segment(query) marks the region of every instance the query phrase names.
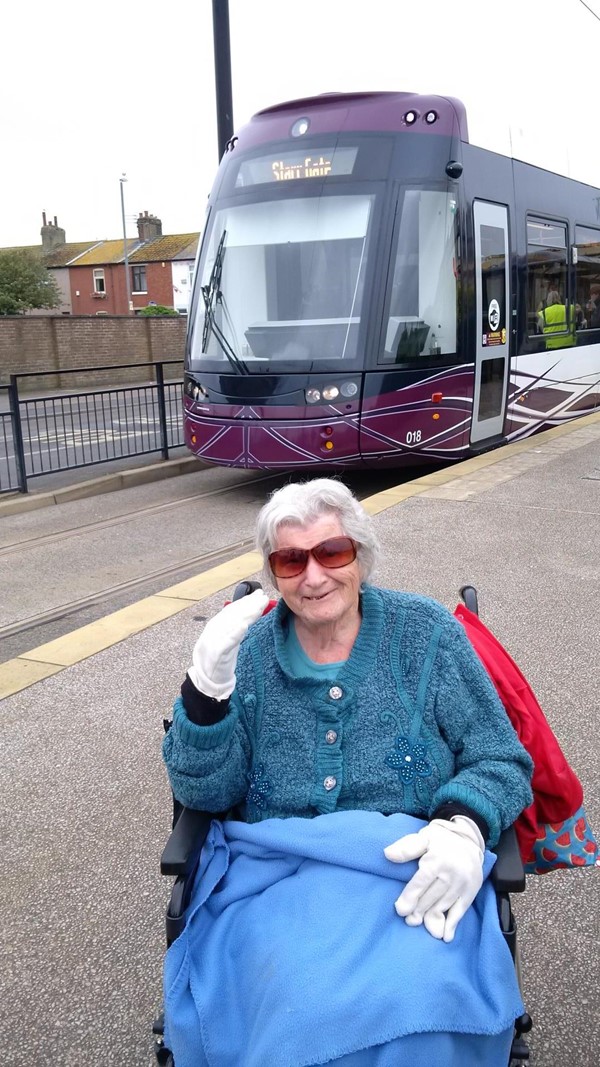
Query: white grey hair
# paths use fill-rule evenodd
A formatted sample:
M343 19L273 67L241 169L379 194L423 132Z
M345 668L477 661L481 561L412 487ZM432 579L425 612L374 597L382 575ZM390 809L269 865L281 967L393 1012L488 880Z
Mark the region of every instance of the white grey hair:
M273 492L259 513L257 521L256 534L257 547L263 558L265 573L272 578L268 560L269 554L276 549L278 528L288 525L307 526L324 515L333 515L338 519L343 532L357 543L357 559L361 580L368 581L373 573L379 553L379 545L370 517L353 494L343 482L330 478L320 478L309 481L289 484Z
M555 290L548 291L547 300L547 306L557 305L561 303L561 298L559 292Z

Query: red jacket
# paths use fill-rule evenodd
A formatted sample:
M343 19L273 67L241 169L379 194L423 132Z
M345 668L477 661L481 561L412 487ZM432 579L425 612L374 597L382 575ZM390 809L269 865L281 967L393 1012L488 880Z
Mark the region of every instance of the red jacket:
M532 778L533 802L517 819L515 828L522 858L525 863L532 860L532 848L541 827L548 823L559 823L575 814L583 803L583 790L578 778L568 764L558 742L549 725L530 686L508 653L475 614L460 603L453 614L463 625L468 637L491 679L521 742L534 761L534 769Z

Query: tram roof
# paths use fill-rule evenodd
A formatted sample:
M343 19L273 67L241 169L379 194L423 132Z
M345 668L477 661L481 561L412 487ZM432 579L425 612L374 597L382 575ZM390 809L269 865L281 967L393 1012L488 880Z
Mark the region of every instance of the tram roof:
M282 102L257 112L239 134L244 136L244 141L254 139L251 133L269 123L269 139L290 136L290 113L297 113L297 118L305 116L310 119L311 134L335 131L410 131L450 135L458 133L461 141L469 142L466 108L458 98L435 95L424 95L408 92L373 91L344 93L334 92ZM425 116L432 113L437 117L432 121L427 121ZM412 122L406 121L411 112L416 116ZM281 130L276 120L281 119Z

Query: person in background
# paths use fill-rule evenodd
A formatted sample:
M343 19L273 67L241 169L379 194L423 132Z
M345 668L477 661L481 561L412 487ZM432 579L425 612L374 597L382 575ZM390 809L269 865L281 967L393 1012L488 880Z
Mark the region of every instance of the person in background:
M588 328L596 329L600 329L600 283L592 283L590 287L590 300L587 306L588 316Z
M391 863L417 859L420 865L395 904L408 925L423 925L433 937L451 942L457 925L481 888L484 851L531 801L532 760L521 745L493 687L459 623L445 607L429 598L370 584L379 549L370 518L348 488L336 479L318 479L277 489L259 513L256 538L267 569L280 595L277 606L262 618L268 598L261 589L226 606L207 623L193 650L192 663L175 704L172 727L164 739L164 757L175 798L186 806L216 812L239 808L247 822L357 810L412 814L428 821L423 828L392 843L384 851Z
M572 308L570 317L571 327L567 333L567 308L557 290L553 289L548 291L546 305L539 313L539 328L546 338L546 349L555 349L574 345L574 326Z

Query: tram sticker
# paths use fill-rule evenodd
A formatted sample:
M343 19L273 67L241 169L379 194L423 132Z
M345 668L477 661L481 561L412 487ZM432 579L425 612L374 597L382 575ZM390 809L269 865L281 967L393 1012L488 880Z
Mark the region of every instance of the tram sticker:
M498 301L496 299L492 299L489 305L488 312L488 320L491 332L497 332L500 321L500 309Z
M506 342L506 329L504 325L501 325L502 315L501 309L498 300L494 298L489 303L487 314L487 323L488 329L486 330L484 321L484 331L482 334L482 345L488 347L499 345L504 345Z
M496 345L502 345L506 344L506 329L502 327L502 330L482 334L482 345L488 347Z

